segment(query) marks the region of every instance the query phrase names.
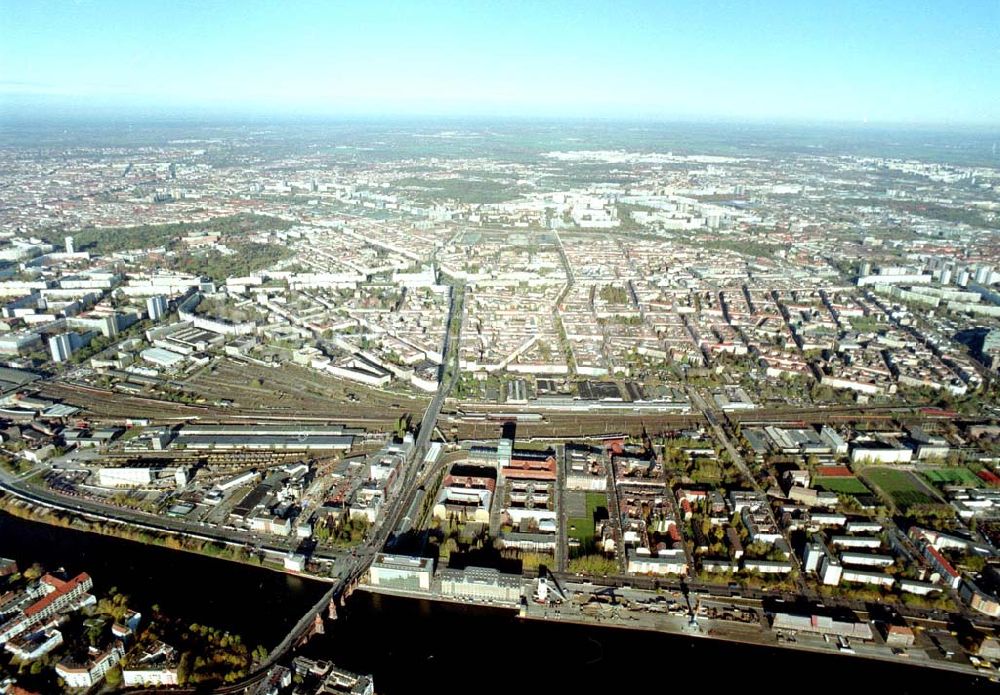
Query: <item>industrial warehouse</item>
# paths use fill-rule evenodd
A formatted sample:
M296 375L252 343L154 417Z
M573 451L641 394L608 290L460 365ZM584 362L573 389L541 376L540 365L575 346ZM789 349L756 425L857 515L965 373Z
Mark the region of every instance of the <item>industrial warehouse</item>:
M337 426L226 426L185 425L177 434L171 445L176 448L194 449L271 450L349 450L356 436L364 432L360 429Z

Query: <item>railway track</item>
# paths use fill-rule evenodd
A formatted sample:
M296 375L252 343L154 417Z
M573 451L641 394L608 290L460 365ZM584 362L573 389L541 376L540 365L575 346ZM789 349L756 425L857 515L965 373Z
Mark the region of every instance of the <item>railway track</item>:
M394 423L398 418L398 414L371 408L358 408L345 404L343 408L344 416L330 415L308 415L309 412L318 413L329 412L330 405L308 409L292 406L273 409L222 408L199 404L186 404L140 396L122 394L114 391L64 382L50 382L41 390L44 395L62 400L82 408L96 419L111 420L131 418L147 418L151 420L177 420L196 418L202 421L237 422L249 420L307 421L376 424Z

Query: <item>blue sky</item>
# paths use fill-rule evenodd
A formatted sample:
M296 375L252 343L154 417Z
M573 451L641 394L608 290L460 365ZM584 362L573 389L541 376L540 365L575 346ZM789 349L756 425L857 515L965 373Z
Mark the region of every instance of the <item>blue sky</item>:
M589 1L463 2L426 1L284 2L199 0L0 0L0 101L11 107L198 109L306 114L421 114L681 118L780 119L818 121L1000 124L1000 0L929 2L918 0L820 1Z

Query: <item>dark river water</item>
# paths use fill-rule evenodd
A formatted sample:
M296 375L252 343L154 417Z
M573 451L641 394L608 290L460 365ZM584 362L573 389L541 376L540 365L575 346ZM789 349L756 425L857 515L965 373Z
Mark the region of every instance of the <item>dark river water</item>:
M518 693L653 693L679 688L711 691L774 692L777 682L822 692L834 689L907 693L992 691L997 685L944 672L833 655L822 655L643 632L518 620L511 612L374 595L357 591L324 635L313 639L304 653L374 677L377 690L381 695ZM326 585L235 563L21 520L0 513L0 556L16 558L23 568L34 562L92 574L97 594L113 586L130 595L135 609L146 610L156 602L166 613L241 634L246 642L271 647L325 591Z
M230 631L243 637L245 643L272 647L325 592L327 585L264 569L121 539L25 521L0 512L0 556L15 558L23 570L35 561L50 571L61 567L71 574L87 571L94 581L94 593L99 595L113 587L130 596L130 606L146 614L152 605L157 604L164 613Z

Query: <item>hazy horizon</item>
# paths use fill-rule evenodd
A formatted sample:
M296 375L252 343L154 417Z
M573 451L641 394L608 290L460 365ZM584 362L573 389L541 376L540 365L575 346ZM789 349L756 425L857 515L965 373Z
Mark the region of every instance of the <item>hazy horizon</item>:
M850 1L827 8L792 3L656 2L534 4L514 2L467 5L328 4L220 3L28 2L0 1L0 22L8 31L0 55L0 118L18 118L63 112L101 117L164 112L202 117L382 118L386 117L555 118L660 121L711 120L723 121L995 127L1000 124L1000 2L924 3L918 8L899 0L878 5Z
M205 106L141 105L133 103L96 105L88 102L19 100L8 95L0 95L0 126L87 124L96 125L119 125L123 123L138 125L173 125L192 122L209 126L259 126L263 124L316 126L347 124L402 124L429 127L456 125L485 127L524 124L618 125L637 128L692 127L782 128L802 131L821 130L879 133L929 133L942 135L968 133L1000 137L1000 122L973 122L878 120L860 121L828 118L701 115L669 115L502 113L385 110L329 111L302 112L244 108L217 109Z

